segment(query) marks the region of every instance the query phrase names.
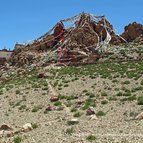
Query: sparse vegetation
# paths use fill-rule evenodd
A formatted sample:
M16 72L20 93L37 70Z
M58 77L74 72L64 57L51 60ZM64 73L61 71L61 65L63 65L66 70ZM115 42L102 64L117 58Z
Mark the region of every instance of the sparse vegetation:
M143 85L143 80L139 83L142 85Z
M102 91L101 96L107 96L109 95L105 92L103 92Z
M102 100L101 103L102 104L104 105L108 103L108 101L106 100Z
M96 140L96 136L92 135L89 135L86 139L91 142Z
M85 102L83 107L81 108L84 110L88 109L90 106L95 107L96 107L95 100L95 99L88 98Z
M130 84L130 81L127 80L122 83L124 84Z
M56 106L61 106L62 104L62 102L60 101L58 101L53 104Z
M65 132L65 134L71 135L75 132L74 131L73 127L69 128L67 128Z
M105 116L106 114L106 113L102 111L98 111L96 114L96 116Z
M138 105L143 105L143 96L139 96L137 99Z
M38 112L41 108L42 110L42 106L40 105L38 106L34 106L34 109L33 107L32 112Z
M15 94L16 92L16 94L20 94L20 90L16 90Z
M38 128L38 124L36 123L32 123L32 128L34 129Z
M15 142L13 143L22 143L22 138L18 136L16 137L15 137L13 141Z
M76 112L77 110L77 108L73 107L71 110L71 112Z
M27 106L26 105L22 105L17 109L22 110L26 109Z
M119 92L115 95L119 96L123 96L123 93L121 92Z
M77 112L72 116L77 117L79 117L83 114L81 112Z

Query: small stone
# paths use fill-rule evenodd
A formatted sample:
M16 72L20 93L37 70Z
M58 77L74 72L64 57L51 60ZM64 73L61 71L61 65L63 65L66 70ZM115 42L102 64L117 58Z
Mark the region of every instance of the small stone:
M141 113L135 117L135 120L143 120L143 112Z
M91 115L90 118L92 120L97 120L98 119L96 115L94 114L95 115Z
M57 107L57 109L55 110L60 111L64 110L64 106L59 106L61 107Z
M31 123L29 123L25 124L22 128L22 131L25 132L31 131L33 129Z
M46 111L50 111L54 110L54 107L50 106L49 105L46 109Z
M78 119L76 118L71 119L72 122L78 122Z
M59 100L59 97L57 96L52 96L50 99L51 102L55 102Z
M39 73L37 77L40 78L46 78L48 76L44 73Z
M86 115L88 115L89 116L95 114L95 113L94 109L90 108L88 110L87 108Z

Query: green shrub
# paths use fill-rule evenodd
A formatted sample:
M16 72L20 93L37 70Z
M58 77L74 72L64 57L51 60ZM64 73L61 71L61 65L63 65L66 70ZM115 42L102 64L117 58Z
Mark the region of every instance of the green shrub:
M139 105L143 105L143 96L139 96L137 100L138 104Z
M102 111L98 111L96 114L96 116L105 116L107 114Z
M76 112L74 115L74 117L79 117L83 114L80 112Z
M130 81L124 81L123 84L130 84Z
M114 83L119 82L117 81L119 80L115 79L111 81Z
M16 94L20 94L20 90L16 90L15 94L16 92Z
M85 95L90 97L91 98L95 97L95 95L94 94L90 92L86 92L86 94Z
M76 112L77 111L77 107L76 109L75 107L71 109L71 112Z
M116 101L118 99L115 97L109 97L108 100L111 101Z
M16 137L15 137L13 141L15 142L13 143L22 143L22 138L18 136Z
M74 95L70 95L65 98L68 100L74 100L76 97Z
M83 93L87 93L88 91L87 90L83 90Z
M32 123L32 128L34 129L38 128L38 124L36 123Z
M119 101L124 101L122 102L127 101L132 101L136 100L136 96L131 96L129 97L123 98Z
M131 93L127 92L128 93L123 93L123 96L131 96Z
M68 87L70 85L66 84L65 83L64 87Z
M90 98L88 98L84 104L85 105L81 108L84 110L88 109L90 106L95 107L96 107L95 100Z
M103 92L102 91L101 96L107 96L109 95L105 92Z
M108 103L108 101L106 100L102 100L101 103L102 104L104 105Z
M59 97L62 101L62 99L66 99L68 97L64 95L60 95Z
M142 85L143 85L143 80L139 83Z
M121 92L119 92L115 95L118 96L123 96L123 93Z
M17 101L19 102L16 102L15 106L20 106L20 105L22 101Z
M136 100L136 96L130 96L129 98L128 96L128 101L132 101Z
M42 110L42 106L38 105L40 106L34 106L34 109L33 107L32 112L38 112L41 108Z
M58 101L53 104L56 106L61 106L62 104L62 102Z
M26 105L22 105L17 109L22 110L26 109Z
M71 135L75 132L74 131L73 127L71 128L66 129L65 134Z
M86 139L91 142L96 140L96 137L93 135L89 135Z

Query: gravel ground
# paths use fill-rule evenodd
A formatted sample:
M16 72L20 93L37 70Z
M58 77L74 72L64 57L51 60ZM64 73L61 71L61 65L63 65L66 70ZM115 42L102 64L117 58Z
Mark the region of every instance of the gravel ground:
M4 92L0 97L0 125L5 123L11 127L15 130L17 130L27 123L34 123L39 127L31 131L17 134L11 137L0 137L0 143L8 143L12 142L18 136L22 138L22 143L87 143L91 141L99 143L142 143L143 137L143 120L134 120L134 117L143 111L143 105L138 105L137 99L133 100L123 100L128 97L120 96L116 96L120 91L124 91L125 88L131 90L136 87L143 86L139 84L141 83L142 77L136 80L125 77L119 77L110 79L99 76L93 79L88 76L78 76L78 79L74 76L65 75L56 77L50 81L52 90L51 92L47 84L47 89L42 87L38 88L32 87L31 84L25 84L19 85L9 90ZM85 102L89 97L92 93L93 96L89 98L94 99L96 107L93 107L96 115L90 116L86 116L87 109L83 110L82 108ZM63 95L67 97L72 95L77 98L71 99L61 99L59 100L61 104L56 106L55 103L50 101L51 96L55 94L62 96ZM135 95L136 99L139 96L143 95L143 90L139 90L130 94ZM75 118L80 122L74 125L69 125L68 121ZM48 106L55 108L51 111L45 112ZM97 139L88 139L89 135L93 135ZM104 116L96 114L100 111L104 112ZM80 112L81 116L75 116L73 115L78 112ZM71 112L73 108L78 111ZM83 103L78 104L79 101L83 101ZM54 85L57 81L58 85Z

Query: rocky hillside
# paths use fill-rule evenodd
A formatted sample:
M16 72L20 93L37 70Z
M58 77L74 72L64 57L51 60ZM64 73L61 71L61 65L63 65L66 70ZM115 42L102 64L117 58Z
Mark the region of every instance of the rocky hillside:
M57 143L61 142L68 143L83 143L94 142L101 143L105 142L110 143L142 143L142 136L143 132L142 128L143 112L143 62L112 63L107 63L91 65L87 65L76 67L68 67L60 68L47 66L19 76L13 74L10 79L0 84L0 112L1 116L0 125L0 143L27 143L31 142L40 143Z
M20 44L16 44L15 48L8 62L4 63L0 68L0 143L87 143L91 142L102 143L142 143L143 133L142 127L143 123L143 40L142 25L137 23L131 24L125 27L125 32L121 35L116 34L112 25L104 16L96 16L89 14L84 13L61 21L54 26L50 31L31 43L24 45ZM72 26L68 26L71 21Z

